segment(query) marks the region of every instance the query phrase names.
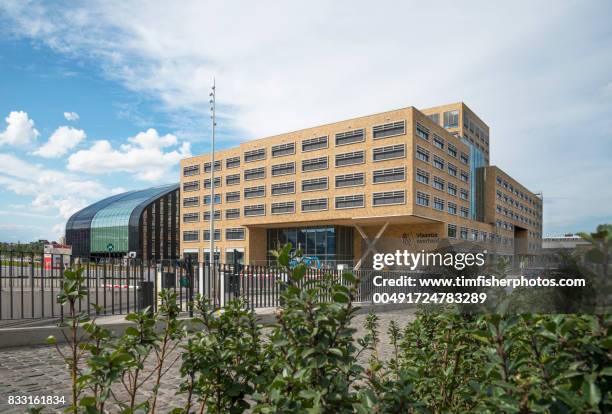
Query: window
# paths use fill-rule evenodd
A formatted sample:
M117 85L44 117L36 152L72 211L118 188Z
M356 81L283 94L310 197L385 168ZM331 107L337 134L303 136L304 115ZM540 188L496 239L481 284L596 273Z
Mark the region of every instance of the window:
M429 173L423 170L417 168L416 173L416 181L425 184L429 184Z
M295 162L291 162L287 163L274 165L272 167L272 176L279 176L283 175L294 174L295 172Z
M373 138L378 139L392 136L405 135L405 121L399 121L397 122L387 123L382 125L374 126L373 129Z
M433 208L437 210L444 211L445 203L446 202L442 199L435 197L434 198Z
M456 215L457 213L457 204L450 202L447 203L448 212L449 214Z
M328 147L328 136L323 136L321 137L313 138L302 141L302 152L314 151L315 150L324 149Z
M365 155L364 151L358 151L354 152L340 154L335 155L335 166L338 167L346 166L350 165L361 164L365 162Z
M461 227L460 232L460 238L466 240L467 240L468 236L468 229L464 227Z
M211 196L209 195L205 195L203 198L203 204L206 205L210 205ZM221 202L221 195L219 194L215 194L214 204L220 204Z
M468 191L464 189L460 189L460 198L464 200L467 200L468 198Z
M401 181L405 181L405 167L400 167L396 168L378 170L373 172L373 183L375 184L380 183Z
M458 171L456 166L450 163L448 163L447 167L448 173L452 176L457 177Z
M405 157L405 144L398 144L400 145L395 145L383 147L375 148L373 150L373 161L384 161L384 160L401 158Z
M272 184L271 188L273 196L278 195L287 194L291 194L295 193L295 182L283 182L285 183L280 183Z
M244 198L247 199L252 198L265 197L265 186L258 186L254 187L244 188Z
M227 228L225 231L226 237L225 235L226 240L244 240L245 238L245 229L243 228Z
M214 234L214 240L216 241L220 241L221 239L221 230L219 229L215 229ZM204 230L203 233L204 241L210 241L210 230Z
M418 205L425 206L429 206L429 201L430 197L428 194L418 191L417 190L416 199L416 204Z
M185 197L183 200L183 207L192 207L199 206L199 197Z
M227 186L238 185L240 184L240 174L234 174L226 176L226 184Z
M340 209L361 208L365 206L365 198L363 194L359 195L354 195L340 196L336 197L335 202L335 208Z
M195 230L196 231L184 231L183 234L183 241L186 242L190 242L199 241L199 231Z
M240 210L238 209L228 209L226 210L225 211L225 218L228 220L240 218Z
M233 202L239 202L240 200L240 192L238 191L234 191L236 192L227 192L226 195L226 202L230 203Z
M226 159L226 168L229 169L234 168L238 168L240 165L240 157L234 157Z
M319 178L304 180L302 182L302 192L314 191L321 190L326 190L328 187L328 177L323 177Z
M405 204L405 191L392 191L390 192L381 192L373 193L372 202L373 206L391 205L398 204Z
M444 187L445 183L444 179L440 178L441 177L434 176L433 183L433 187L438 190L444 191Z
M183 175L185 176L189 176L198 175L200 172L200 166L198 165L194 165L190 166L187 166L183 168Z
M319 157L321 158L317 158L305 160L302 161L302 171L305 172L319 170L328 168L328 157Z
M264 167L261 167L257 168L244 170L244 179L245 181L265 178L265 169Z
M431 114L427 116L431 119L432 123L433 122L438 125L439 125L440 121L440 114L438 113L434 113L436 114Z
M448 194L449 194L453 196L457 196L457 186L454 184L450 182L448 182L447 187Z
M463 152L461 152L460 155L460 161L465 164L469 164L469 156Z
M293 143L288 143L277 145L272 147L272 157L278 157L295 154L295 143L291 142Z
M286 202L272 203L271 208L271 214L287 214L294 213L295 211L295 202L293 201L289 201L291 202Z
M219 210L215 210L214 215L214 217L215 221L220 220L221 220L221 211ZM210 221L210 211L205 211L203 214L203 220L206 221Z
M245 163L257 161L266 159L266 151L264 147L260 149L253 150L244 152L244 159Z
M452 110L454 111L450 111L444 112L444 128L454 128L458 127L459 121L458 123L459 114L458 110Z
M417 145L416 154L416 158L420 160L425 162L429 162L429 151Z
M325 197L320 199L302 200L301 206L302 212L319 211L323 210L327 210L328 206L328 201Z
M220 187L221 187L221 177L215 177L214 182L214 184L215 188ZM204 188L206 189L210 189L211 185L211 180L209 179L204 179L203 184L204 182Z
M211 164L210 162L206 162L205 164L204 162L204 173L210 173L211 169ZM216 160L215 163L215 171L220 171L221 169L221 160Z
M186 192L197 191L201 188L200 187L199 181L189 181L191 182L187 182L183 183L183 191Z
M460 213L461 217L466 218L468 218L469 214L469 209L467 207L463 207L463 205L460 209Z
M453 145L449 143L448 142L447 150L448 154L455 158L457 158L458 150L456 149L458 148Z
M265 206L264 204L261 204L257 205L253 205L245 206L244 209L244 214L243 212L244 217L258 216L262 216L265 215Z
M433 139L433 143L436 148L443 150L444 148L444 140L440 137L438 135L434 134Z
M429 140L429 130L425 127L418 123L417 122L416 129L416 135L423 139L428 140Z
M364 173L354 173L352 174L339 175L335 177L335 184L336 188L350 187L355 186L359 186L364 185L365 177Z
M468 182L469 180L469 173L465 171L462 170L461 172L460 179L464 182Z
M194 222L198 222L199 220L199 213L195 212L196 213L187 213L183 214L183 222L188 223Z
M365 139L365 129L358 129L356 130L339 133L335 135L335 142L336 146L346 145L359 142L363 142Z
M457 228L455 225L449 224L448 223L447 229L447 233L449 238L456 238L457 236Z
M435 155L434 154L433 161L433 166L441 170L444 170L444 160L441 158Z

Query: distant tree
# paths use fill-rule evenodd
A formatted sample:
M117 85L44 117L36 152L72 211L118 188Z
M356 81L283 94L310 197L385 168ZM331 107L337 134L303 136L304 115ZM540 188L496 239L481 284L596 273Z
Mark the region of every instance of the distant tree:
M591 244L591 249L586 254L586 261L591 263L598 267L600 267L604 278L607 278L608 274L610 258L612 257L612 224L602 224L597 227L596 232L591 233L582 232L577 234Z

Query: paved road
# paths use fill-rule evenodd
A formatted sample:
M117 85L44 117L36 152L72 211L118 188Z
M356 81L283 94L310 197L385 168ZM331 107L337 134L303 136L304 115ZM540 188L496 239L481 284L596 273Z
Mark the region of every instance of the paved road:
M0 350L0 413L21 413L25 411L25 407L9 406L6 401L10 395L64 395L67 401L70 393L68 373L64 365L55 352L53 348L46 346L18 348ZM181 379L179 378L178 365L169 371L159 394L159 413L169 412L172 407L182 406L184 396L175 394ZM391 320L397 321L402 327L413 320L413 310L407 309L379 313L381 336L381 345L379 351L381 358L388 359L391 355L392 351L386 331ZM366 315L362 314L355 317L354 324L357 329L356 338L364 336L363 324ZM61 412L61 406L48 407L43 412ZM368 355L362 355L362 363L366 363ZM150 394L150 387L144 392Z

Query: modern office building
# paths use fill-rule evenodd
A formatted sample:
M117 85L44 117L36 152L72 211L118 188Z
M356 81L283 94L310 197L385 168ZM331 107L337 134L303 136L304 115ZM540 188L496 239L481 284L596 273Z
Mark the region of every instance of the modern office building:
M198 255L204 262L209 260L211 185L214 184L215 252L222 263L237 261L250 264L265 264L271 261L268 250L288 241L302 249L306 255L315 256L332 266L339 264L369 267L372 251L388 251L395 246L418 250L427 250L450 244L459 249L477 244L493 256L505 256L520 261L530 261L540 251L542 226L542 200L500 169L489 165L489 127L462 102L423 110L410 107L338 122L242 143L237 147L216 152L213 183L210 153L181 160L181 255Z
M75 213L66 223L66 243L72 246L74 256L86 258L93 257L122 257L131 252L135 252L137 258L149 259L170 259L179 257L179 232L180 190L179 184L172 184L141 190L137 190L115 195L97 202Z

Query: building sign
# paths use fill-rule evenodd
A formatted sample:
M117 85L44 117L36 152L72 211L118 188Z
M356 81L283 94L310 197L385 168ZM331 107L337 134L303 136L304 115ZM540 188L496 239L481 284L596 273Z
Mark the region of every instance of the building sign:
M433 249L437 247L440 240L439 234L436 232L404 232L401 237L402 243L407 248L413 250L429 249Z

